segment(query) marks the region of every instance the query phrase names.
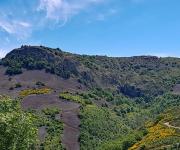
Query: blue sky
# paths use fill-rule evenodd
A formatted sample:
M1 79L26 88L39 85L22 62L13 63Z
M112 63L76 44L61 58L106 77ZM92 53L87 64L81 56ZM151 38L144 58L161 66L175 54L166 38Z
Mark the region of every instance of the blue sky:
M14 48L19 47L23 44L34 45L43 45L55 48L58 47L66 51L82 54L92 54L114 56L126 56L143 55L172 56L180 57L180 0L0 0L0 57L2 57L8 52Z

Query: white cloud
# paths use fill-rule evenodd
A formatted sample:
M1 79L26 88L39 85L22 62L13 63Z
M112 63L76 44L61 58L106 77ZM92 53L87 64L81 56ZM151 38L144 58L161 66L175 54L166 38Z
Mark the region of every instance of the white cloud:
M38 8L38 11L45 11L46 14L46 18L50 19L55 20L58 22L61 21L65 22L74 15L77 14L91 6L94 5L100 4L108 0L40 0L40 4Z
M25 28L31 27L31 24L27 23L29 22L23 22L21 21L17 23L23 27L27 27Z
M30 24L27 22L12 20L11 21L7 19L4 19L0 18L0 28L4 31L11 35L13 35L17 36L18 39L22 39L27 37L29 35L31 24Z
M0 29L1 39L0 41L3 42L4 47L6 48L10 43L15 42L17 43L22 42L22 43L28 40L33 32L40 29L50 27L59 27L65 25L66 22L72 17L76 15L84 12L84 14L92 16L91 12L95 6L100 6L104 5L109 7L110 6L105 3L112 1L113 0L36 0L36 2L30 1L28 1L28 8L27 5L21 5L17 4L18 6L14 5L17 3L12 1L11 5L7 7L8 8L7 10L4 6L0 6ZM105 17L109 16L109 15L114 13L114 9L107 9L108 13L103 14L102 12L102 15L99 9L95 10L95 14L93 14L94 19L93 17L92 21L96 21L105 19ZM22 2L23 4L23 0L18 0ZM19 7L22 9L17 9ZM2 49L1 51L1 56L2 54Z
M39 28L41 28L49 24L51 24L64 25L71 17L84 11L90 7L102 4L110 0L37 0L37 1L36 5L33 5L28 8L23 8L21 13L20 14L21 11L18 11L13 13L9 10L10 11L4 10L3 12L3 7L0 11L0 32L4 32L10 34L8 35L13 36L15 37L19 40L25 39L30 36L33 31ZM35 7L35 12L34 10ZM45 14L46 16L43 15Z
M96 19L96 20L101 21L103 21L107 18L117 13L118 11L115 9L110 9L106 11L107 12L97 14Z
M3 50L0 49L0 59L5 57L5 56L7 53L7 51Z

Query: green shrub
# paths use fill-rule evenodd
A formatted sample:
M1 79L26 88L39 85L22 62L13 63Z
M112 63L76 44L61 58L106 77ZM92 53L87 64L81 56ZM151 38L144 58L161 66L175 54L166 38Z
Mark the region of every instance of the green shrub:
M59 98L60 98L71 101L82 104L83 105L93 104L92 103L91 101L87 99L82 99L84 98L77 94L67 93L69 92L64 92L59 94Z
M35 147L37 143L37 129L33 123L35 119L30 113L26 113L21 110L20 108L20 104L18 101L9 99L10 98L1 97L0 100L0 148L3 150L11 150L15 149L24 150L35 148Z
M117 116L109 110L106 108L98 108L97 106L93 105L88 105L81 109L80 114L81 123L80 128L80 140L81 150L96 150L104 143L111 140L116 139L122 136L127 134L130 131L128 127L125 125L123 123L118 116Z
M22 87L21 83L16 83L15 86L15 88L21 88Z
M11 76L14 75L21 74L22 72L21 68L17 67L8 67L6 71L6 74Z
M45 86L45 84L39 81L37 81L36 84L38 86Z

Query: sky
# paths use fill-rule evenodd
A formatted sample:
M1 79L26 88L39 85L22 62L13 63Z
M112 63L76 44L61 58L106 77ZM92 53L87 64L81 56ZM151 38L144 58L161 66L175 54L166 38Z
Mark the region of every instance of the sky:
M161 57L165 57L169 56L176 57L180 57L180 0L0 0L0 58L4 57L9 51L22 45L42 45L54 48L60 48L65 51L81 54L100 55L104 55L117 57L126 56L149 55L155 55Z

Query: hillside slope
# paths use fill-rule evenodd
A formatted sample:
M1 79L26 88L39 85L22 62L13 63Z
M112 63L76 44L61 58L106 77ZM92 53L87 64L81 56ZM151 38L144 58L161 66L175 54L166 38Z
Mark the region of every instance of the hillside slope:
M60 77L64 79L69 79L74 78L78 82L83 85L90 88L96 87L105 88L111 88L123 94L132 98L143 97L145 101L149 101L152 97L156 96L161 95L166 92L172 90L172 87L180 81L180 58L161 58L150 56L146 56L123 58L115 58L103 56L94 56L78 55L64 52L59 49L53 49L41 46L23 46L20 48L12 51L2 60L1 64L7 67L6 73L9 75L19 74L23 72L23 68L30 70L40 70L44 69L51 74L55 74Z
M57 150L61 149L72 150L117 150L168 149L172 150L180 148L180 117L179 113L180 101L180 58L160 58L151 56L147 56L115 58L103 56L94 56L80 55L64 52L59 49L53 49L41 46L22 46L21 48L15 49L0 61L0 122L0 149L5 150L17 149L21 146L21 150L32 150L36 149L41 150ZM33 134L17 133L20 131L27 131L26 125L33 128ZM22 143L23 147L15 142L21 140L24 135L24 140ZM22 120L13 118L21 118L24 116L29 122L25 122ZM13 124L18 125L14 128Z

